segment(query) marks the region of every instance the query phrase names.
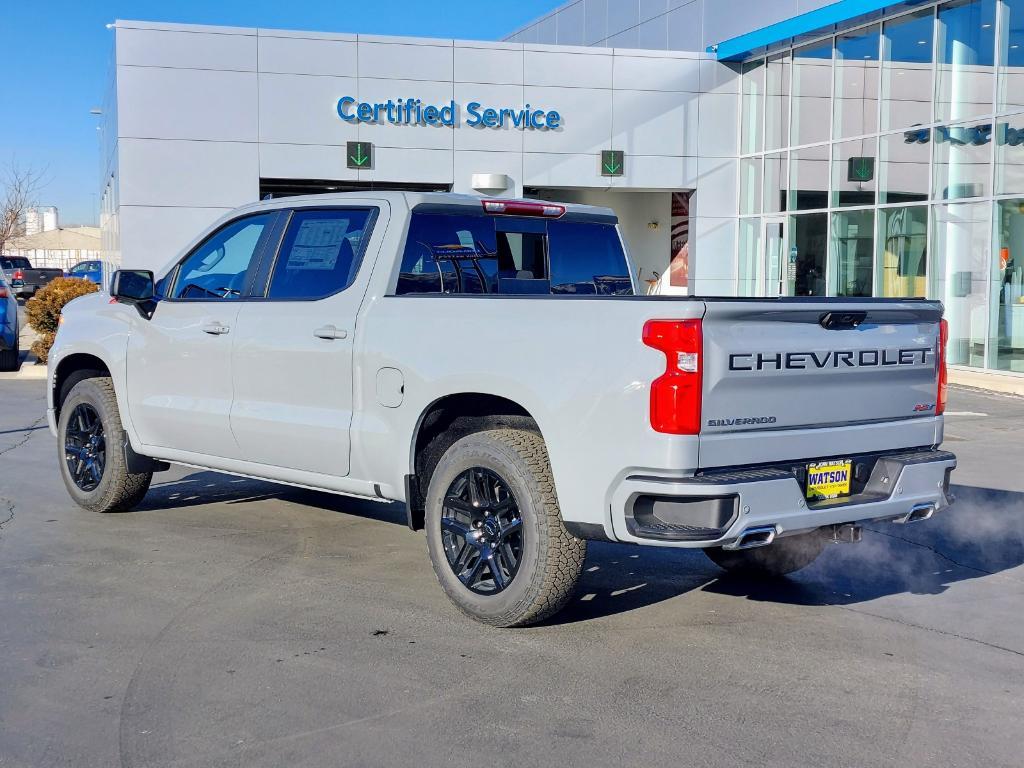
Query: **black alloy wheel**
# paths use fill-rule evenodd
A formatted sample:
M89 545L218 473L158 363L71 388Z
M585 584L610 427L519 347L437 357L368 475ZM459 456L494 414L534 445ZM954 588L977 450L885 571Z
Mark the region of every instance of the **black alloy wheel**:
M440 522L443 546L448 563L456 577L470 590L480 595L494 595L506 589L515 577L523 554L523 523L517 501L505 481L492 470L482 467L470 467L456 477L444 495Z
M65 436L65 458L71 478L77 487L86 492L94 491L101 482L106 464L106 449L103 423L96 409L88 403L80 403L74 409L68 421Z

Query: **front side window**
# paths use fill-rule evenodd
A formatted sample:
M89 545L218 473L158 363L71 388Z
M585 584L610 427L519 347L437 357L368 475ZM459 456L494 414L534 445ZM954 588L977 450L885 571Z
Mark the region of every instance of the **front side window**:
M370 208L354 209L300 210L292 215L274 269L268 295L272 299L312 299L323 298L345 289L352 283L358 270L362 247L369 237L368 229L372 213Z
M267 213L247 217L234 221L217 231L191 253L180 265L171 298L212 300L235 299L240 297L245 287L246 276L253 265L254 256L269 233L275 213Z

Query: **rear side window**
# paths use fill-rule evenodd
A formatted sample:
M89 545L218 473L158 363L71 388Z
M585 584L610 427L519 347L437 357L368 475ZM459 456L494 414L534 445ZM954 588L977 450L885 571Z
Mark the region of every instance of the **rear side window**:
M477 294L487 293L530 294L629 295L633 293L626 259L615 225L594 222L552 221L534 218L502 217L449 214L413 213L396 290L397 295L414 293Z
M272 275L268 296L272 299L312 299L323 298L343 290L351 285L358 270L363 241L368 239L372 210L364 208L354 209L299 210L292 215Z

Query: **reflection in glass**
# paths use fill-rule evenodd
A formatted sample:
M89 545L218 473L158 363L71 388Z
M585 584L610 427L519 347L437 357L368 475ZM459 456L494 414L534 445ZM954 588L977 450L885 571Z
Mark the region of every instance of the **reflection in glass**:
M765 132L764 145L766 150L778 149L787 146L789 118L790 60L788 53L770 57L767 61L766 80Z
M877 129L878 107L879 25L840 35L836 39L834 134L837 138L875 133Z
M883 29L882 47L883 51L881 123L882 130L907 127L931 122L933 83L932 69L934 13L932 9L928 9L885 22Z
M992 108L996 0L956 0L939 6L937 32L938 69L936 120L941 122L966 119L991 112Z
M740 214L746 214L759 213L761 208L761 194L762 190L761 167L761 157L740 159Z
M933 130L934 158L934 197L938 199L957 199L984 196L988 194L990 177L990 166L992 154L992 123L938 126Z
M801 210L827 208L829 183L829 147L825 145L795 150L791 153L792 160L789 187L789 210Z
M830 100L832 83L832 44L830 40L795 49L793 53L793 88L791 146L827 141L829 137Z
M876 149L876 139L872 138L860 139L835 144L833 150L832 193L832 206L872 205L875 201Z
M758 296L757 287L759 283L760 247L760 238L761 218L755 217L740 220L739 239L739 258L738 271L740 296Z
M1000 200L996 209L995 234L995 252L993 256L993 272L992 301L993 319L990 346L990 356L994 356L994 368L1024 373L1024 199Z
M1010 118L1008 122L998 122L996 126L996 194L1024 194L1024 113Z
M765 155L764 162L763 178L764 184L763 207L765 213L778 213L786 210L788 185L787 158L785 153Z
M990 272L990 216L991 206L987 203L956 203L935 206L931 249L933 263L929 272L929 296L943 301L949 328L947 355L948 363L958 365L982 366L984 362L984 350L988 324L988 314L986 304L986 290Z
M760 151L762 147L762 135L765 77L765 64L763 58L743 64L741 77L742 87L741 155Z
M999 61L999 84L998 111L1003 112L1024 109L1024 0L1002 0L1002 7Z
M833 213L831 236L831 251L834 267L834 295L858 297L871 296L873 288L873 256L874 210L860 210Z
M795 268L795 277L791 278L794 286L793 296L826 296L826 262L828 214L823 212L791 216L789 221L790 249L787 255L787 268L791 276Z
M924 201L928 199L930 140L930 131L923 129L915 131L885 135L879 139L878 200L880 204Z
M925 297L927 289L926 283L928 216L927 206L909 206L897 208L884 208L878 210L878 228L876 240L878 256L877 267L877 288L876 295L889 298L898 297Z

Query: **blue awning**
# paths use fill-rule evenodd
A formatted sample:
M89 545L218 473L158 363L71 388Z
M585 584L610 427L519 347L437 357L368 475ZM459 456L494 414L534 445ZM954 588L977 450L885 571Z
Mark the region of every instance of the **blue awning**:
M907 0L901 2L890 0L839 0L831 4L708 47L707 52L716 54L718 59L724 61L742 60L775 47L779 47L801 38L807 39L854 26L882 16L884 11L903 10L929 1L925 0Z

